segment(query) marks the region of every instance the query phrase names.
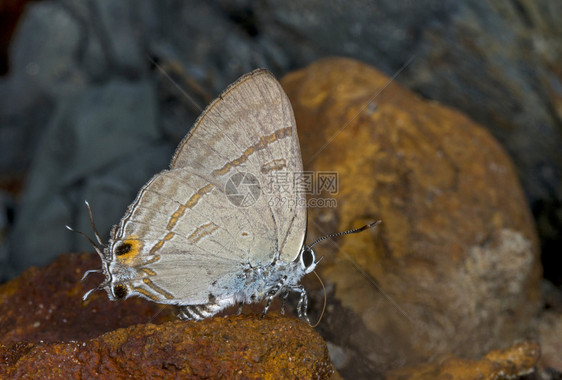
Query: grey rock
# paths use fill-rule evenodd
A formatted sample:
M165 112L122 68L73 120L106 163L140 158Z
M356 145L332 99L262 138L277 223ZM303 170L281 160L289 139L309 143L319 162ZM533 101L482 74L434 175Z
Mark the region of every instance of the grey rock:
M36 93L44 93L52 95L63 85L83 83L85 79L78 66L75 58L80 48L81 41L79 25L69 12L62 7L52 2L43 2L30 7L21 22L12 44L10 54L11 79L14 83L10 88L10 98L3 101L2 108L14 111L27 107L29 101L34 99Z
M84 244L76 245L75 237L65 230L65 224L73 224L84 231L90 230L87 214L82 202L87 199L92 203L94 210L98 210L100 231L106 236L112 223L116 223L124 211L124 205L132 201L137 190L156 172L165 168L173 149L163 142L156 121L156 104L154 89L148 82L129 83L121 81L112 81L105 85L69 91L66 96L59 99L59 106L51 121L33 164L13 233L10 240L10 274L14 274L31 265L42 265L48 263L59 254L74 249L88 249Z

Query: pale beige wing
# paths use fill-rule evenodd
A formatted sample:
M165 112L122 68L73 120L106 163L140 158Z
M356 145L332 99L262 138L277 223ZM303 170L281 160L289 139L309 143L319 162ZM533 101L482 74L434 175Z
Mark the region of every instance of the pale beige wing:
M268 226L274 230L280 252L274 253L284 261L290 261L296 258L304 241L306 229L306 195L297 191L294 179L302 175L302 161L294 116L290 101L279 83L268 70L259 69L242 77L226 89L215 101L210 104L178 147L171 163L171 168L186 168L200 175L224 190L228 180L235 173L249 173L259 180L267 206L260 210L261 215L269 214L266 220L273 222ZM262 252L261 255L271 255L271 252Z
M269 213L263 214L262 210L267 206L265 198L260 198L250 207L239 207L232 203L218 187L185 168L161 172L149 181L140 191L136 199L112 234L109 250L112 255L112 275L131 290L159 302L187 305L208 303L209 293L219 300L230 295L223 289L231 287L247 266L265 265L271 262L272 254L279 249L274 231L270 227L274 222ZM269 257L265 257L261 252L270 252ZM262 263L259 258L266 258Z

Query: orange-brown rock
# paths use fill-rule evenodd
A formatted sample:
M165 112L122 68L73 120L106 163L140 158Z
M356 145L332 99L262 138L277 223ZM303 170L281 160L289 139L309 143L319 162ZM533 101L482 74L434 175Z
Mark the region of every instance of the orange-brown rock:
M84 282L80 281L85 271L100 266L100 260L97 255L89 254L62 255L49 266L42 268L33 267L24 272L20 277L0 286L0 343L6 345L21 342L54 342L76 340L84 340L98 336L106 332L140 323L160 323L177 319L174 309L136 298L132 298L122 302L111 302L104 291L98 291L84 304L81 299L88 290L96 287L102 280L100 275L92 274Z
M391 371L384 377L388 380L407 380L411 379L422 380L461 380L484 379L511 379L518 378L533 372L540 356L540 348L536 343L530 342L524 342L512 346L503 350L493 350L478 360L473 360L457 358L451 358L446 360L439 364L426 364L411 368L407 368Z
M36 378L114 378L119 377L142 378L289 378L329 378L333 370L325 343L306 323L297 319L271 314L263 320L247 316L235 316L211 318L200 322L175 321L159 325L141 324L113 331L89 340L60 343L34 343L26 345L0 346L0 358L5 357L0 366L0 377L20 377L30 373Z
M315 197L336 199L337 207L309 207L309 241L325 234L360 226L371 221L383 220L377 229L338 239L339 244L322 244L315 247L317 255L325 257L318 267L325 282L334 293L320 329L335 353L336 367L344 377L359 376L447 355L475 358L492 349L502 348L527 335L531 319L538 310L541 269L534 225L511 161L489 133L461 113L419 97L371 67L350 59L325 59L286 76L282 82L292 102L298 126L305 170L339 173L337 194L326 191Z
M19 278L0 286L0 378L12 378L32 374L34 378L119 378L123 377L144 378L219 378L328 378L333 371L326 346L322 339L307 323L297 319L270 313L261 321L254 315L210 318L199 322L177 321L174 309L136 298L120 302L110 302L104 292L95 293L88 302L82 304L81 297L86 291L99 284L100 278L89 278L81 284L80 279L84 271L100 265L97 255L83 254L79 255L63 255L47 268L31 268Z

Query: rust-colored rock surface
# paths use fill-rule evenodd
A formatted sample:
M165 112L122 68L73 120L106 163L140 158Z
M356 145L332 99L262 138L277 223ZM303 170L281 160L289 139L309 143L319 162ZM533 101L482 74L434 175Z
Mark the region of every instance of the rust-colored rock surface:
M176 320L176 311L172 308L160 305L137 298L132 298L122 302L110 302L105 291L95 292L87 302L83 303L81 298L88 290L96 287L103 280L100 275L92 274L84 282L79 281L86 270L100 267L100 258L93 254L72 254L61 256L49 266L42 268L33 267L23 273L20 277L0 286L0 343L6 345L21 342L55 342L75 340L80 341L98 336L106 332L140 323L162 323L166 321Z
M317 256L325 256L318 268L331 294L325 320L319 327L329 343L336 367L344 377L363 376L448 355L476 358L493 349L499 349L528 336L530 322L540 306L539 284L541 269L534 224L510 159L488 132L460 113L419 97L371 67L350 59L325 59L286 76L282 82L292 102L298 126L305 170L339 173L337 194L326 190L313 198L335 198L338 207L310 207L308 241L329 233L356 227L379 219L383 222L377 229L338 239L338 243L322 243L315 247Z
M256 378L272 379L291 378L307 379L312 378L329 378L333 370L325 343L306 323L297 319L273 314L260 321L257 317L240 316L218 317L199 322L185 321L170 322L160 325L142 324L112 331L92 340L63 343L36 343L25 346L0 347L0 357L4 356L0 369L0 377L19 377L30 373L36 378L58 377L65 378L114 378L119 377L142 378Z
M426 364L411 368L407 368L391 371L384 377L388 380L407 380L411 379L422 380L462 380L485 379L512 379L527 375L534 371L540 355L540 348L536 343L530 342L524 342L512 346L503 350L493 350L478 360L471 360L456 358L451 358L446 360L440 364Z
M31 268L19 278L0 286L0 378L14 378L32 374L34 378L254 378L329 378L333 370L326 345L322 339L307 323L295 318L269 313L262 321L255 315L210 318L200 322L177 321L174 309L136 298L120 302L110 302L104 292L95 293L87 303L82 303L81 298L86 291L98 285L101 279L92 277L81 283L80 279L85 270L99 266L99 258L93 254L65 255L46 268Z

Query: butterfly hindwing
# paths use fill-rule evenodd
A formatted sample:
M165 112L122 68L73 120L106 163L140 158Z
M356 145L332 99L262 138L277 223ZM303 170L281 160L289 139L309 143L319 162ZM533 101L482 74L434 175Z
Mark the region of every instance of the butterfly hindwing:
M167 290L162 302L182 304L190 300L194 302L207 297L207 290L226 273L237 273L247 264L253 265L264 264L258 260L263 252L275 252L277 241L266 215L259 214L260 207L241 208L229 202L224 192L196 175L189 174L186 169L175 169L158 174L142 188L133 204L115 231L109 247L112 257L113 270L120 274L133 273L122 278L134 288L142 288L149 293L158 287ZM133 248L121 255L123 244L131 244ZM147 284L146 274L150 280Z

